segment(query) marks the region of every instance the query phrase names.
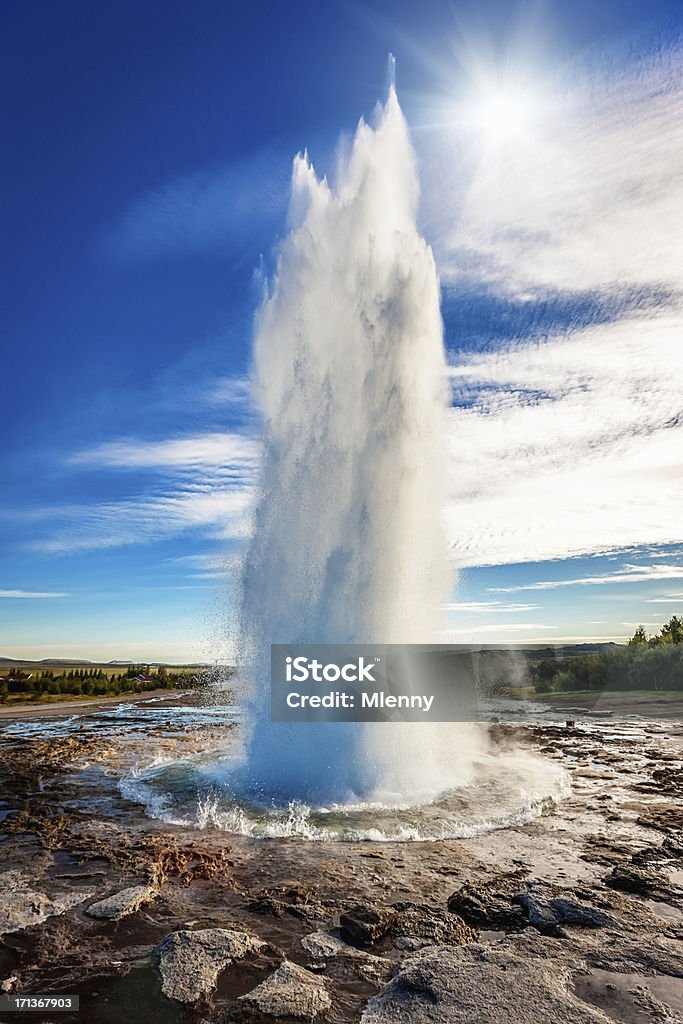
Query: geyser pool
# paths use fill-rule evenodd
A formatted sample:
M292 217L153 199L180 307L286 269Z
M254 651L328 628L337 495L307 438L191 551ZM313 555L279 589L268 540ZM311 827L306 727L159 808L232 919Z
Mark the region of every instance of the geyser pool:
M123 796L143 804L149 816L182 826L216 829L256 838L300 838L317 841L414 841L464 838L488 831L527 823L569 793L567 774L556 764L529 753L508 752L494 755L482 754L473 758L470 782L446 790L431 800L427 794L406 796L390 791L377 791L372 799L308 803L299 799L270 798L265 794L245 797L244 764L230 758L219 759L213 754L163 763L130 773L120 784Z

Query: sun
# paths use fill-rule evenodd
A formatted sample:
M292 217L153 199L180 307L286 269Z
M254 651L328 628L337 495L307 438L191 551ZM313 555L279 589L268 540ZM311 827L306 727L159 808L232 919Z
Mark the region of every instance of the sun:
M492 143L511 141L528 135L532 131L535 114L535 107L531 98L524 94L503 90L484 94L472 101L465 116L465 121L470 129Z

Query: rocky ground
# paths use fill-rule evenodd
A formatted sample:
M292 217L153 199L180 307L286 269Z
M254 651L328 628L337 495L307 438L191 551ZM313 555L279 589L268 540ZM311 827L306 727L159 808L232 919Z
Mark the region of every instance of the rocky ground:
M302 1022L513 1024L527 1020L571 1024L683 1021L683 809L679 800L683 775L683 727L674 724L598 722L588 729L551 726L491 726L493 745L520 744L561 762L572 775L572 797L530 824L460 841L413 843L313 843L295 839L257 841L212 831L175 828L147 819L139 807L122 799L111 782L131 751L121 738L93 734L44 741L13 736L0 744L0 936L0 982L3 993L79 994L80 1013L29 1014L33 1021L89 1024ZM183 749L206 739L187 734ZM0 1013L0 1022L20 1019L15 1013Z

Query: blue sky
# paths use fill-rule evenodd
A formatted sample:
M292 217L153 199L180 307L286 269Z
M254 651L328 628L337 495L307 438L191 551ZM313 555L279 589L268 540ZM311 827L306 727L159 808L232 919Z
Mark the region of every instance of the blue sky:
M680 340L681 251L680 24L676 3L580 2L517 6L506 3L282 3L24 2L5 5L2 47L4 168L3 263L3 495L0 537L0 655L209 661L229 651L236 563L259 452L246 386L258 268L285 227L290 159L306 146L318 169L333 170L337 143L384 94L387 52L397 54L399 96L412 129L422 181L421 226L438 259L452 390L452 494L447 516L459 583L447 613L452 638L496 643L624 638L642 621L652 627L683 607L683 499Z

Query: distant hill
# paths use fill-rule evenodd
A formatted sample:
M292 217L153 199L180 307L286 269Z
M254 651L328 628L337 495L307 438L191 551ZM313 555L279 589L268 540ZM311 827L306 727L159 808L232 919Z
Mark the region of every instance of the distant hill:
M612 642L598 643L587 642L569 645L543 645L523 647L480 644L464 644L438 645L462 652L482 651L492 655L517 654L530 661L537 661L551 659L564 659L608 652L620 649L625 645ZM95 662L85 659L69 659L47 658L37 661L0 656L0 665L44 666L53 667L83 666L124 668L136 665L146 664L154 668L166 667L171 668L187 667L202 668L212 668L212 663L186 663L176 664L161 662L148 662L143 659L135 661L127 660L111 660L107 662Z
M490 655L504 655L515 654L528 660L565 659L609 652L621 649L626 645L613 642L605 642L595 643L587 642L569 645L535 645L523 647L512 644L505 646L489 644L460 644L438 645L444 649L448 648L461 653L481 652Z
M0 655L0 664L34 665L61 666L72 665L74 666L89 665L94 663L85 659L64 659L48 658L36 661L28 659L17 659Z
M136 661L113 660L106 662L96 662L86 659L69 659L47 658L40 660L18 659L0 655L0 665L60 667L116 667L123 668L142 665L147 665L151 668L165 667L170 668L212 668L211 663L198 663L176 664L160 662L151 662L143 659Z
M520 650L529 660L546 660L552 658L570 658L611 652L622 648L626 645L611 642L603 643L585 643L555 647L547 646L536 648L526 648Z

